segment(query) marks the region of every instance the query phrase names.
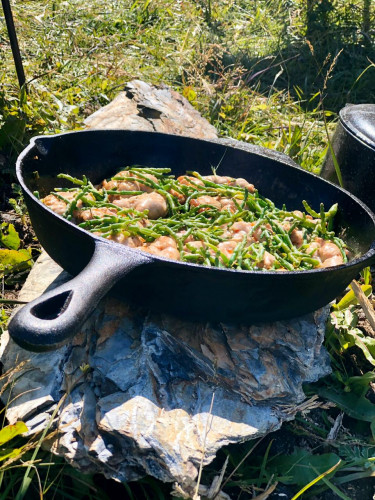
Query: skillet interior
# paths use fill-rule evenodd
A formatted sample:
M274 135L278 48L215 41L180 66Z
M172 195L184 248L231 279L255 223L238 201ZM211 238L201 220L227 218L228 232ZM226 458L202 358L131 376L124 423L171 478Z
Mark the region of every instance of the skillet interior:
M157 167L169 167L176 176L191 170L197 170L204 175L212 174L211 168L219 166L218 174L245 178L254 184L261 194L271 199L280 207L284 202L288 209L302 209L301 201L305 199L317 211L322 201L327 209L336 201L339 205L339 212L336 218L336 231L342 233L347 242L361 254L365 254L374 245L375 233L374 216L360 201L344 191L318 177L268 157L206 141L154 133L106 130L78 132L55 136L37 138L34 146L19 161L18 174L25 190L25 197L37 236L48 253L70 273L77 274L88 262L93 252L96 238L50 212L30 194L37 189L42 197L58 185L63 186L56 176L60 171L80 178L85 173L95 184L125 166L135 164ZM374 254L372 249L367 255L346 265L331 269L300 272L255 272L225 271L155 258L152 265L136 269L116 286L117 293L159 310L214 319L253 321L280 319L298 315L318 308L336 297ZM110 243L116 253L118 244Z

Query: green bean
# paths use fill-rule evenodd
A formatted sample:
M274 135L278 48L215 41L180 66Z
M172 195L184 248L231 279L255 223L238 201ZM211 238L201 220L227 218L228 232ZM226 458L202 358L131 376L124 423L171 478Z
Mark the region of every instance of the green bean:
M314 218L319 218L320 216L317 212L316 213L304 199L302 202L302 203L307 213Z
M61 178L69 181L76 185L83 186L87 185L87 179L85 175L83 175L82 180L79 179L66 174L61 173L57 175L57 178Z
M346 253L344 249L344 245L341 239L336 237L334 237L333 240L336 245L339 249L343 259L344 264L345 263L348 261Z

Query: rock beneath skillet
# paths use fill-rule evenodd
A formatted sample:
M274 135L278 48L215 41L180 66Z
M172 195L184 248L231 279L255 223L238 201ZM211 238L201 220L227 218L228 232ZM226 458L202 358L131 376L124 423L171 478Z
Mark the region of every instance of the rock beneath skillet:
M5 333L1 338L1 356L4 372L10 370L10 386L2 396L3 402L10 401L6 415L11 424L21 419L26 422L31 435L47 427L58 402L63 398L53 425L58 429L58 436L46 445L84 473L99 473L122 481L133 480L148 474L163 481L176 481L186 490L197 475L202 456L204 465L210 463L221 446L256 438L280 427L282 422L293 418L304 398L302 383L314 381L330 372L328 356L322 344L328 308L292 320L251 326L222 324L190 323L166 315L147 312L108 296L100 304L81 332L66 346L49 353L31 353L19 348ZM31 300L70 277L43 253L32 270L20 295L20 300Z

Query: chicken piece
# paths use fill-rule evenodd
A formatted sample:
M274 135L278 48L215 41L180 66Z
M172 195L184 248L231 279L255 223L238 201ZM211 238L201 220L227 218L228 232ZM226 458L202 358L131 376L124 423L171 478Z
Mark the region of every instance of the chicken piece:
M223 235L224 238L227 237L238 242L242 241L245 235L247 235L247 239L252 242L253 238L250 236L251 230L254 224L252 223L242 221L238 221L233 224Z
M203 196L196 198L191 199L190 202L190 206L195 207L197 207L201 205L210 205L219 210L221 210L222 206L221 204L216 197L212 197L207 195L203 195ZM202 211L208 209L208 207L206 207L202 209Z
M155 239L152 243L148 243L140 248L143 251L159 256L174 260L180 260L180 254L178 250L177 245L174 239L170 237L166 236L160 236L159 238Z
M239 178L235 179L235 185L241 188L246 188L250 193L254 193L256 191L254 185L250 183L246 180L242 178Z
M332 242L323 239L318 237L306 248L306 253L310 253L313 251L312 257L321 261L319 267L323 268L340 265L344 263L344 261L340 250L338 246Z
M290 239L294 246L296 246L298 249L304 242L304 231L296 228L294 229L293 229L290 235Z
M176 234L179 239L183 239L184 240L184 244L194 241L194 238L192 234L189 234L186 238L186 234L189 232L186 230L181 230L176 233Z
M223 253L226 257L230 258L232 255L239 242L234 240L227 240L229 241L225 241L218 244L218 248L222 254Z
M187 241L187 243L184 247L184 251L188 253L194 253L190 250L194 249L200 250L198 249L205 248L208 252L209 254L213 256L215 255L215 251L212 249L207 247L207 244L203 241L199 240L196 240L192 241Z
M338 265L343 263L343 258L339 247L335 244L329 241L324 241L320 248L318 250L318 254L322 262L322 267L328 267L332 265ZM325 264L328 260L331 263ZM337 262L336 264L332 264L331 262Z
M249 192L254 193L255 191L254 185L249 183L248 181L242 178L234 178L227 176L210 175L208 176L204 176L203 178L208 181L213 182L217 184L229 185L232 186L237 186L244 189L244 188L248 189Z
M233 200L229 198L220 198L219 201L221 205L221 210L227 210L233 213L237 211L237 208Z
M63 215L67 208L68 203L72 201L78 194L78 189L73 191L62 191L58 192L59 197L52 193L45 197L42 201L45 205L59 215ZM78 199L77 207L82 206L82 201ZM61 199L60 196L67 200L66 202Z
M177 181L181 184L191 187L202 186L204 186L204 184L201 180L191 176L187 176L185 175L177 178Z
M303 214L302 212L298 210L294 210L293 213L293 214L302 219L303 218Z
M233 184L235 180L234 178L226 176L221 176L214 174L216 175L213 175L203 176L203 179L210 182L217 183L215 184L233 185Z
M306 220L315 224L316 224L320 223L320 219L315 219L310 215L308 214L304 214L304 213L298 210L294 210L296 211L293 211L293 214L297 216L298 218L303 219L305 215Z
M266 237L261 237L262 234L265 229L266 229L271 233L273 233L272 228L269 223L268 223L263 226L259 226L253 231L252 236L255 241L258 241L262 242L266 241Z
M319 256L319 255L317 251L320 247L321 245L319 242L315 241L311 242L305 250L306 254L310 254L313 258L318 258L320 261Z
M319 267L322 268L324 268L336 266L343 264L344 263L341 253L340 255L336 255L326 259Z
M126 236L122 233L117 233L113 234L106 239L108 239L117 243L133 248L137 248L141 246L144 242L144 241L141 237L137 236Z
M191 249L195 249L200 250L198 249L203 248L206 246L204 242L200 240L196 240L198 241L186 241L184 247L184 251L188 253L192 253Z
M106 216L112 216L117 214L116 209L112 208L105 208L107 207L98 208L92 207L94 208L86 208L74 211L73 216L78 222L82 222L94 219L95 218L102 218Z
M143 191L149 193L154 189L144 184L140 180L136 180L138 174L128 171L122 171L118 173L113 177L135 177L134 181L132 180L120 180L112 179L108 181L104 180L102 183L102 187L107 190L130 191ZM114 201L113 200L131 196L132 195L110 195L109 197L110 201ZM158 183L158 179L151 174L146 173L142 176L146 177L156 183Z
M185 203L186 199L186 196L184 194L180 193L173 189L170 189L169 192L170 194L176 198L177 198L178 202L181 204Z
M230 228L233 233L243 232L244 233L250 233L254 225L254 223L250 222L238 221L234 223Z
M266 251L265 250L262 261L260 261L257 265L258 268L265 269L270 269L273 265L276 259L275 258L273 255Z
M113 201L113 205L114 204L122 208L132 208L140 212L148 210L148 218L154 220L167 215L168 211L167 203L163 196L158 193L154 192L149 193L143 193L142 195L138 195L130 197L122 197L119 199Z

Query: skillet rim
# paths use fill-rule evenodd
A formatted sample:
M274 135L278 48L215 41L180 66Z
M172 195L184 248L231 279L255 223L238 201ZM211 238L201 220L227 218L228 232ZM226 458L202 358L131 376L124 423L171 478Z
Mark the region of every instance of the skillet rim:
M215 140L211 140L184 136L180 136L158 132L152 132L136 130L116 129L85 129L83 130L71 131L54 134L48 134L35 136L30 139L30 143L19 155L16 161L16 176L22 188L39 207L53 215L73 229L83 234L92 238L94 242L97 241L104 243L118 252L123 248L119 243L113 242L107 239L93 234L79 227L56 213L49 208L38 199L28 187L24 181L22 170L23 166L23 160L36 145L36 140L52 140L56 138L68 135L75 135L80 134L121 132L143 134L154 134L165 137L179 137L209 144L217 144L229 148L238 149L244 151L241 147L237 147L233 145L221 144ZM177 266L192 267L212 273L221 272L260 276L296 276L330 272L355 267L375 256L375 237L370 245L369 251L345 264L323 268L309 269L311 270L280 271L258 270L260 271L249 270L221 268L213 266L205 266L198 264L174 260L158 256L129 247L125 247L127 252L138 254L148 257L150 261L170 263ZM285 166L303 173L331 186L353 199L367 214L370 218L375 229L375 213L364 203L354 195L345 189L313 173L303 169L299 166L294 166L279 159L275 158L270 158L274 161L282 163ZM254 155L264 156L254 152ZM270 149L271 153L275 151ZM266 150L269 148L262 148Z

